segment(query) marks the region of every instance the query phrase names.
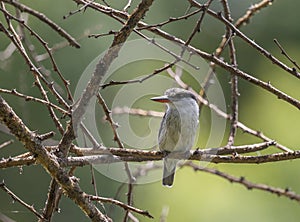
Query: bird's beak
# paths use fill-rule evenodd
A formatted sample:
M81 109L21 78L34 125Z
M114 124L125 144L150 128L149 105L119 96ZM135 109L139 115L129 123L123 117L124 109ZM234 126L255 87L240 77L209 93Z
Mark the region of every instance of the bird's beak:
M169 103L170 101L168 97L164 95L165 96L153 97L150 99L157 102L165 103Z

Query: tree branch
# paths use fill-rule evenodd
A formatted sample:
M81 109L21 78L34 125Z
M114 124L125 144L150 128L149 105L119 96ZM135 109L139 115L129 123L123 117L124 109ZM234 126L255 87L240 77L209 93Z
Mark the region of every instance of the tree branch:
M221 155L206 153L200 150L191 151L190 154L189 160L193 160L206 162L217 163L259 164L264 163L282 161L296 159L300 159L300 149L292 152L284 152L264 155L252 156L246 156L238 155L234 154L234 151L238 153L239 149L232 149L226 150L224 147L223 151L232 153L234 155ZM98 153L91 156L77 157L69 157L65 165L68 166L81 166L89 164L98 164L99 162L98 158L104 158L100 155L112 155L120 157L121 160L129 162L133 162L154 161L162 160L165 156L165 154L159 151L151 151L128 149L120 149L111 148L101 151L92 151L90 150L86 153ZM185 154L179 153L172 153L168 155L168 158L181 159L186 159ZM249 151L250 147L244 148Z
M123 203L117 200L110 198L101 197L97 196L90 195L89 198L91 199L89 200L100 201L104 203L110 203L119 206L128 211L136 212L137 213L150 218L154 218L148 211L142 210L139 209L129 205Z
M65 167L70 166L82 166L90 164L105 164L117 162L120 162L124 160L141 162L142 161L150 161L148 160L156 161L161 160L164 156L163 152L157 151L153 151L143 150L124 148L111 148L102 146L95 148L85 148L73 146L70 151L78 156L76 157L61 158L59 161L61 165ZM192 150L190 153L191 157L190 158L194 160L206 161L210 161L214 162L211 156L206 156L206 159L202 158L201 159L201 155L214 155L214 157L218 157L222 158L222 155L231 155L240 154L251 153L263 150L271 146L273 146L277 143L274 141L269 141L271 142L266 142L254 144L228 147L227 145L223 147L215 148L200 149ZM37 160L27 152L26 155L21 155L0 160L0 169L3 168L35 164ZM173 154L174 159L176 157L185 159L184 155L178 153ZM50 147L46 147L49 151L53 150L57 150L58 146L54 146ZM299 158L298 154L295 158ZM228 159L227 161L229 164L230 162ZM292 156L289 157L292 159ZM291 154L294 152L290 152Z

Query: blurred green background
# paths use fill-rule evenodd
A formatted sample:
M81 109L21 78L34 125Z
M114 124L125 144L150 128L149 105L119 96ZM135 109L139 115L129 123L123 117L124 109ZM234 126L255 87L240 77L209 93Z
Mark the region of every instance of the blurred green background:
M163 187L160 181L143 185L139 185L134 188L134 205L142 209L146 209L155 217L154 221L158 221L163 209L168 208L167 221L246 221L299 221L300 217L299 203L286 198L255 190L248 190L237 184L232 184L222 178L185 168L177 171L175 183L171 189ZM90 9L72 16L64 21L63 16L76 9L76 4L71 1L27 1L22 2L42 12L66 30L80 42L81 48L64 47L55 51L54 56L61 71L71 83L70 87L73 93L78 80L85 69L94 58L107 49L112 40L112 36L95 39L86 37L88 33L105 33L111 30L118 30L121 25L108 17ZM300 117L296 108L278 99L273 95L241 79L239 85L239 119L251 128L261 131L268 136L293 149L299 149ZM274 44L273 39L276 38L296 61L300 61L299 48L300 28L298 24L300 2L295 0L277 1L269 7L260 11L242 31L282 61L291 66ZM300 194L300 181L299 160L256 165L244 164L209 164L209 166L236 176L243 176L253 182L284 188L288 187ZM277 67L235 36L239 68L265 81L270 80L272 84L295 98L300 99L298 80ZM8 187L29 204L33 204L37 210L43 209L50 180L46 172L39 166L0 170L0 181L4 180ZM37 88L33 86L33 78L20 54L16 52L8 59L0 62L0 87L7 89L15 88L24 94L40 96ZM47 111L43 106L8 95L2 95L30 128L41 134L55 129ZM200 32L194 39L192 44L202 50L212 53L218 44L224 32L223 25L206 15ZM184 1L155 1L144 20L151 25L183 14L189 5ZM36 218L23 207L14 201L5 193L0 190L0 212L17 221L32 221ZM67 198L63 197L60 206L60 213L55 214L53 221L89 221L77 206ZM35 18L29 15L29 25L52 46L63 41L55 32ZM99 196L114 197L121 184L95 171ZM183 39L189 36L197 17L165 26L163 29ZM255 2L251 1L229 0L233 19L239 18ZM161 67L162 63L148 62L141 65L130 65L118 71L148 74L155 68ZM93 193L89 166L77 169L75 174L80 178L80 185L86 192ZM230 102L230 75L221 69L217 69L217 76L222 86L229 110ZM203 147L209 133L209 115L207 110L203 110L200 139L195 146ZM25 152L23 146L16 141L11 145L0 150L0 157L8 157ZM109 127L99 119L99 130L106 131L105 146L115 146ZM235 144L246 144L260 141L252 136L246 135L239 130ZM116 207L111 211L110 205L106 205L106 210L115 221L121 221L125 212ZM164 111L163 106L149 104L149 97L138 103L140 107ZM10 41L0 32L0 50L4 50ZM113 7L121 9L128 1L106 1ZM0 143L13 138L1 127L0 136ZM32 38L38 53L44 53L43 48ZM217 11L221 10L219 1L214 1L212 8ZM126 187L121 191L120 200L126 201ZM104 95L110 105L112 95L104 91ZM51 71L50 61L45 61L43 65ZM147 218L136 215L142 221L153 221ZM197 89L198 85L193 85L192 79L185 80ZM126 79L133 76L123 74L122 78ZM138 39L138 35L132 34L131 39ZM61 83L54 73L51 77ZM133 1L132 10L139 1ZM143 120L132 118L133 122ZM104 116L99 109L99 116ZM0 21L5 22L2 15ZM226 136L222 145L226 144ZM54 139L59 139L58 133ZM148 37L155 37L152 33ZM228 59L225 51L224 57ZM117 87L111 90L117 91Z

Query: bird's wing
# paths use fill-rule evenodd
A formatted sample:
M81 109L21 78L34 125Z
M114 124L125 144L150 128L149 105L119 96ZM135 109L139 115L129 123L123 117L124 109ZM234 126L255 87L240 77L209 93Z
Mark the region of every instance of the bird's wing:
M167 112L166 112L161 123L161 126L160 126L158 139L159 145L160 150L165 151L173 151L180 137L180 122L176 116L172 115L172 116Z

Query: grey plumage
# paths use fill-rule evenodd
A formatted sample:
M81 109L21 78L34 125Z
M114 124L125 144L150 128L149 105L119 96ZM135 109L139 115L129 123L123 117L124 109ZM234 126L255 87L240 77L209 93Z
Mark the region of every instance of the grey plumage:
M166 91L164 96L151 98L155 101L167 103L167 109L161 123L158 136L159 149L162 151L171 153L172 152L177 152L188 153L192 146L194 142L198 124L199 110L196 98L192 93L186 90L177 88L171 88ZM174 159L166 157L164 160L164 164L163 177L162 184L168 186L172 186L177 163L179 160Z

